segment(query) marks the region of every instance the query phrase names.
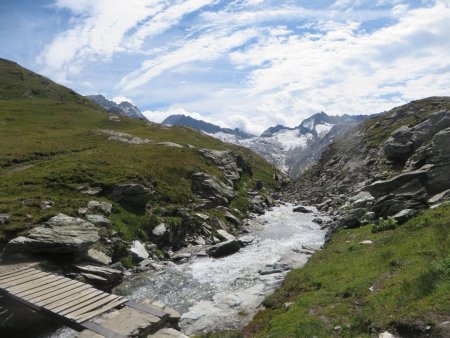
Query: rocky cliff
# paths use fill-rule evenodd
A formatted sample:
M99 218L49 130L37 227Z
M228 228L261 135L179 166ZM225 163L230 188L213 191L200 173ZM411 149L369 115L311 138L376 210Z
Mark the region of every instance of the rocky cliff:
M450 187L450 97L432 97L407 104L375 117L370 118L346 133L329 146L323 153L317 165L310 169L288 192L289 197L306 200L335 215L346 215L346 219L340 223L347 226L358 225L360 221L369 221L381 217L400 217L403 212L412 215L414 210L424 209L439 201Z

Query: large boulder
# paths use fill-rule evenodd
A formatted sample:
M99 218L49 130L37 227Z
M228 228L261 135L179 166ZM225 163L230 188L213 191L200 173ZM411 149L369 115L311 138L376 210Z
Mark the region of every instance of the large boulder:
M109 216L111 214L112 210L112 205L111 203L95 201L93 200L94 201L89 201L87 207L87 213L92 214L100 214L105 216Z
M131 247L130 246L130 251L132 255L133 260L137 261L138 262L142 261L148 258L149 257L149 253L147 251L145 247L140 241L136 240L134 242L133 240Z
M140 209L144 208L151 197L153 193L152 189L147 187L140 184L118 184L113 187L110 197L113 201L117 202L126 207L129 207L135 209Z
M230 199L232 199L235 195L233 188L223 183L214 177L206 173L202 172L196 172L192 177L192 188L195 193L202 197L207 199L214 205L227 205Z
M205 157L212 161L217 167L223 171L226 178L231 186L240 179L240 171L237 165L236 159L233 154L229 151L223 151L207 149L202 149L198 151Z
M79 218L70 217L64 214L59 214L50 219L43 225L33 228L27 237L21 236L14 239L7 243L4 251L11 252L38 252L61 253L73 253L86 251L95 243L99 240L98 231L96 227L91 223Z
M86 264L87 265L76 265L75 267L80 271L81 275L87 279L90 283L95 284L105 285L112 286L116 285L122 281L124 275L122 271L108 267L104 267Z
M233 240L229 240L212 246L208 249L208 254L213 257L220 257L229 255L234 253L240 250L241 246L238 240L234 239Z

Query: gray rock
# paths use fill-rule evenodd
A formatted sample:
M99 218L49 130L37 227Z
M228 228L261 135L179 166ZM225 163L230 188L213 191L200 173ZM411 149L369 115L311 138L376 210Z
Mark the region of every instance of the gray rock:
M115 285L121 282L123 278L123 273L122 271L106 267L102 267L93 265L74 265L81 273L85 277L95 283L102 284ZM88 273L88 276L84 275Z
M9 220L10 218L8 214L0 214L0 225L5 225L9 223Z
M376 217L376 213L374 212L367 212L364 216L364 220L368 221L369 222L374 221Z
M193 175L192 180L192 188L195 193L200 196L207 199L214 205L227 205L230 199L232 199L235 195L233 189L212 176L203 172L198 172Z
M220 230L217 230L217 233L226 240L228 241L233 240L235 240L235 236L232 235L226 231L222 229L218 229Z
M112 200L121 204L127 207L138 208L144 208L148 201L150 199L154 192L151 188L146 187L140 184L119 184L114 186L112 192L110 196Z
M134 260L138 262L142 261L148 258L149 258L149 254L145 248L145 247L140 241L136 240L134 242L133 240L131 247L130 246L130 251Z
M203 237L199 236L194 239L194 243L197 245L201 245L202 246L206 244L205 239Z
M238 238L239 244L243 247L247 246L254 242L256 238L252 236L242 236Z
M372 245L373 243L373 241L369 240L365 240L360 242L357 244L364 245Z
M112 259L104 253L92 248L86 252L84 258L94 263L96 263L104 265L108 265L112 263Z
M304 213L312 213L313 211L306 208L302 206L298 206L293 209L293 212Z
M237 240L227 240L229 241L222 242L208 248L208 254L213 257L220 257L229 255L234 253L240 250L241 246Z
M172 257L173 260L176 261L185 260L191 258L192 254L187 252L176 252Z
M151 140L143 138L138 137L133 135L121 132L119 132L111 130L99 130L99 132L105 134L109 135L108 140L113 140L122 142L130 144L139 144L137 145L147 144L151 143Z
M362 191L352 198L351 199L352 204L354 208L362 208L366 207L370 204L375 200L373 196L368 192L366 191Z
M86 219L93 224L97 226L104 227L110 227L111 225L111 220L110 222L107 218L102 215L86 215Z
M55 202L50 200L45 200L41 202L40 207L43 210L45 210L53 208L55 204Z
M178 331L172 328L164 328L151 335L152 338L190 338L179 331Z
M80 191L80 193L95 196L93 195L97 195L101 193L103 189L100 187L83 187Z
M405 209L401 211L400 211L391 217L394 218L397 222L398 224L402 224L406 222L409 219L413 217L417 214L417 211L413 209Z
M5 248L6 252L40 252L61 253L82 252L86 251L95 243L99 240L98 231L96 227L91 223L79 218L71 217L63 214L59 214L50 219L43 225L33 228L27 237L20 236L8 242Z
M111 214L112 210L112 204L106 202L90 201L89 200L87 207L87 212L88 212L92 214L101 214L105 216L109 216Z
M449 189L435 195L428 200L428 203L431 204L442 203L440 202L446 201L450 199L450 189ZM1 219L1 215L0 217Z
M152 230L152 234L156 236L161 236L165 235L167 231L166 227L164 223L162 223L158 225Z
M313 222L320 225L323 224L323 220L320 218L315 218L311 221Z
M172 147L177 148L182 148L184 147L179 144L171 142L160 142L158 143L157 144L157 145L162 146Z
M225 219L231 223L235 225L239 225L240 224L240 220L236 217L230 212L229 211L225 211L224 214Z
M231 182L230 187L234 183L238 181L240 177L240 173L235 156L229 151L223 151L207 149L202 149L198 151L205 157L212 161L220 169L224 172L224 176Z

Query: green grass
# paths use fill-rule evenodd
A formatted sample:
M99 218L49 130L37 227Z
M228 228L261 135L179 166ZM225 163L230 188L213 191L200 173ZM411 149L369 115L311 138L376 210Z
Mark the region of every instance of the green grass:
M120 122L110 120L108 114L102 109L69 89L56 84L15 64L0 59L0 213L10 213L11 223L0 227L0 244L42 222L58 212L76 215L78 208L84 206L92 197L79 193L79 186L98 186L107 189L118 183L138 183L153 187L156 193L150 202L152 209L162 207L182 208L197 199L191 190L191 175L198 171L203 171L218 177L222 176L221 171L198 153L198 148L229 149L247 159L253 167L254 176L246 181L260 180L269 186L275 186L273 167L257 155L244 148L225 144L213 138L182 127L171 128L120 116ZM112 218L115 228L127 239L140 237L145 239L149 226L143 210L127 210L115 203ZM107 139L108 135L101 133L102 129L123 132L151 140L151 144L135 145ZM184 146L189 143L196 149L167 147L155 145L161 141L170 141ZM55 201L55 208L44 211L38 206L43 199ZM108 200L106 196L94 199Z
M325 249L314 255L304 268L295 270L289 273L282 287L264 301L267 309L259 313L245 330L247 336L265 337L371 337L371 329L377 332L392 328L433 326L437 323L450 319L450 205L448 204L436 209L423 212L403 225L391 230L377 233L372 233L372 224L356 229L339 231ZM364 240L373 240L373 245L357 245ZM287 309L283 306L287 302L295 303ZM334 330L337 325L341 330Z

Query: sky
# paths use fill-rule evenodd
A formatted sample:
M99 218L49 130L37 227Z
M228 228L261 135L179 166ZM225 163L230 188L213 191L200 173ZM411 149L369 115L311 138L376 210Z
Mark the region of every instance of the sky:
M0 0L0 57L12 60L84 95L101 94L116 101L127 100L137 105L151 121L159 122L171 114L185 114L227 127L236 128L256 134L273 125L297 126L304 119L317 112L324 111L329 114L368 114L381 112L410 101L430 96L450 95L450 0L227 0Z

